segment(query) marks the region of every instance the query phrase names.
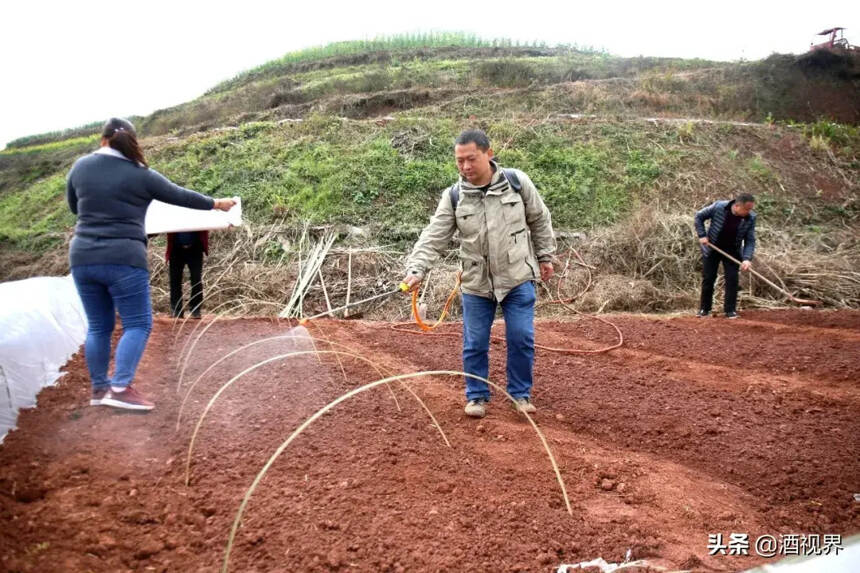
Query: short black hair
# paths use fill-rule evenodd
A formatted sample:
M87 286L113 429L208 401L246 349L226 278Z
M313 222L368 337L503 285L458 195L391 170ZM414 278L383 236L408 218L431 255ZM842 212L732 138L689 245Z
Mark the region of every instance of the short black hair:
M455 145L466 145L473 142L481 151L485 152L490 149L490 142L486 133L480 129L470 129L462 132L460 134L455 141Z
M746 192L742 192L737 195L735 199L736 203L742 204L747 203L755 203L755 197L751 194Z

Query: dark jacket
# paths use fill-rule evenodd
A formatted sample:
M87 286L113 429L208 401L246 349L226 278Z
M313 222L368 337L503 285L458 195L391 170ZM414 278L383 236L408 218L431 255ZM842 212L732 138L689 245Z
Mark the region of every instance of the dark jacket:
M709 242L716 244L726 218L726 214L733 204L735 200L727 201L717 201L697 212L694 220L696 232L699 238L708 237ZM755 235L756 213L752 210L747 217L742 219L738 227L735 242L735 252L742 252L742 260L752 260L755 249ZM703 255L707 256L711 253L711 249L701 244ZM705 230L704 222L707 218L711 220L708 230Z
M213 209L214 199L176 185L154 170L139 166L126 159L95 153L77 160L67 177L67 198L70 209L77 217L75 235L70 246L70 266L93 264L119 264L147 268L146 238L144 221L147 209L152 200L202 210Z
M165 255L165 260L170 261L170 256L175 247L176 233L167 233L167 243ZM208 255L209 253L208 247L209 243L209 231L197 231L198 237L200 241L204 254Z

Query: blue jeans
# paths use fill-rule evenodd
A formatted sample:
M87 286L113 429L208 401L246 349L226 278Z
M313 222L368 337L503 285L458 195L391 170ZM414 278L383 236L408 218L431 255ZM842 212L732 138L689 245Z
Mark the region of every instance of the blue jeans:
M515 398L529 398L533 382L534 344L534 308L536 297L534 283L529 281L512 289L501 303L505 324L507 351L507 391ZM488 379L490 333L497 306L497 300L464 293L462 297L463 315L463 371ZM482 399L490 400L490 390L487 384L474 378L465 377L467 400Z
M105 389L109 386L125 387L131 384L152 328L149 274L148 270L127 265L109 264L78 265L70 269L88 320L88 330L85 345L85 357L94 389ZM115 372L112 380L108 378L112 334L114 329L116 310L121 316L123 334L117 346Z

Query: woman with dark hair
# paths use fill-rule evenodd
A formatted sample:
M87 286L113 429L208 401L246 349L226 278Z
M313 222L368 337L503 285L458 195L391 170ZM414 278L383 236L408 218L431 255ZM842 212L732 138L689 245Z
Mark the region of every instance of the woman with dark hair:
M156 199L166 203L202 210L215 209L228 211L236 203L231 199L214 199L178 186L148 167L132 124L124 119L112 118L104 126L99 150L76 161L67 178L67 198L71 211L78 216L75 235L70 244L70 263L72 275L88 320L85 355L92 383L91 405L103 405L132 410L151 410L155 406L132 387L135 372L146 345L152 326L145 215L150 202ZM114 377L107 378L112 335L118 310L124 332L116 348Z

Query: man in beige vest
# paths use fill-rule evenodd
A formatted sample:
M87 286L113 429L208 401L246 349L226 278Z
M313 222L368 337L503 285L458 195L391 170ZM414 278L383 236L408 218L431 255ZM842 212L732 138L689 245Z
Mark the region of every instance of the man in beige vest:
M553 273L552 259L556 248L550 214L533 183L525 173L514 169L503 169L495 162L487 135L481 130L466 130L455 141L455 156L460 176L458 183L443 192L434 215L420 237L407 261L406 283L412 289L418 288L425 274L444 252L455 232L459 231L462 273L463 339L463 371L487 379L490 332L497 306L501 304L505 321L507 350L507 390L516 400L516 406L521 412L536 412L530 398L533 381L535 280L549 280ZM484 382L466 376L466 415L483 418L491 391Z

